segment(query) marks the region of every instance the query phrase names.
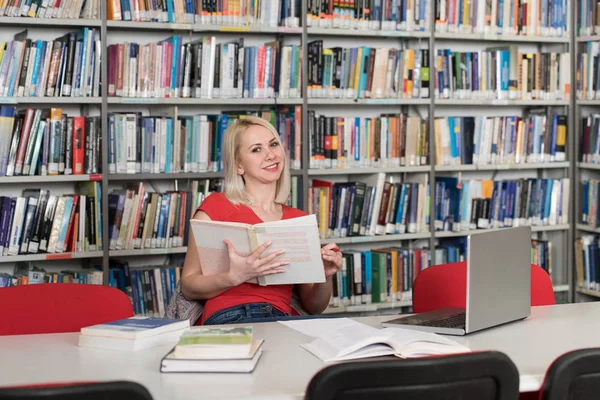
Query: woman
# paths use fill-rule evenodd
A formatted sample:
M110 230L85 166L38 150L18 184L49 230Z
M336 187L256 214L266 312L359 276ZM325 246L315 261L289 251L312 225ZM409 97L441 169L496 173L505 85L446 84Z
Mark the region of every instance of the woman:
M194 219L239 222L251 224L305 216L305 212L285 205L290 193L290 180L289 163L277 132L270 123L260 117L246 117L235 122L226 130L223 141L224 193L214 193L207 197L194 215ZM284 272L287 262L284 254L278 251L263 258L259 257L270 246L267 242L248 256L239 255L230 241L225 241L229 254L230 266L228 273L211 276L203 276L192 230L182 275L181 293L189 300L206 300L203 315L197 324L214 324L241 323L270 320L290 315L293 285L261 286L245 282L256 277ZM331 243L321 249L325 270L326 282L298 285L298 292L303 309L310 314L320 314L328 305L332 290L332 276L342 267L342 257L335 244Z

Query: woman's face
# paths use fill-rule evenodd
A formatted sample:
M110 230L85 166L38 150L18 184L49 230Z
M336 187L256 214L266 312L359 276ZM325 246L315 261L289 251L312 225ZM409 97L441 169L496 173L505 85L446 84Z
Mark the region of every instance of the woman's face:
M284 167L285 159L284 151L272 133L267 128L257 125L249 127L242 135L238 155L238 174L243 176L246 182L253 181L263 183L270 183L277 182L280 177Z

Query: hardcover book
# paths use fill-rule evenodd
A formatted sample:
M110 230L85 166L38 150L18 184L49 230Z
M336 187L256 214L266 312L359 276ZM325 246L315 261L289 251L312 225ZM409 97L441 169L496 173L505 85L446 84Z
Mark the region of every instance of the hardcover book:
M229 268L229 256L224 240L228 239L233 245L237 253L241 255L249 255L264 243L270 240L272 244L262 254L262 258L281 249L285 252L279 257L291 262L285 266L286 272L259 277L254 283L262 285L291 284L325 282L324 267L320 252L320 242L316 216L313 214L301 217L252 225L232 222L191 220L191 225L204 275L214 275L227 272Z

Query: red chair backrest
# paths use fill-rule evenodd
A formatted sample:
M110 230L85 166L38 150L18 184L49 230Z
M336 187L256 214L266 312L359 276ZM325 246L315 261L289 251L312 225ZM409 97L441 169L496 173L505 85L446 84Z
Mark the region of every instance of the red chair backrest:
M126 294L115 288L106 286L82 284L57 284L34 284L4 288L0 289L0 335L33 334L73 332L79 332L82 327L128 318L134 316L132 304Z
M418 313L449 307L458 308L466 308L466 279L467 271L466 261L448 264L429 267L420 272L413 285L413 312ZM547 272L537 265L531 264L531 306L556 304L554 292L551 280Z

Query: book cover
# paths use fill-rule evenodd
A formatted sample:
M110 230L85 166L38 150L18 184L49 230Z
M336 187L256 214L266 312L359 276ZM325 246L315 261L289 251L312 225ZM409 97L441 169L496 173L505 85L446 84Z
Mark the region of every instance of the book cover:
M91 326L82 328L80 332L82 335L97 336L105 336L134 339L140 339L145 337L152 336L167 332L189 328L189 320L183 320L149 317L133 317L129 318Z
M237 253L241 255L249 255L266 241L273 242L262 255L264 257L283 248L285 260L290 262L285 266L286 272L259 277L255 283L263 285L325 282L324 268L320 252L320 239L315 214L301 217L252 225L231 222L191 220L191 225L204 275L214 275L227 272L229 268L229 256L224 240L228 239L233 245Z
M256 366L263 352L261 347L265 340L253 340L250 347L249 351L239 356L233 357L224 357L221 353L215 357L208 358L201 355L193 358L177 356L172 349L161 361L160 372L230 372L245 373L252 372Z

